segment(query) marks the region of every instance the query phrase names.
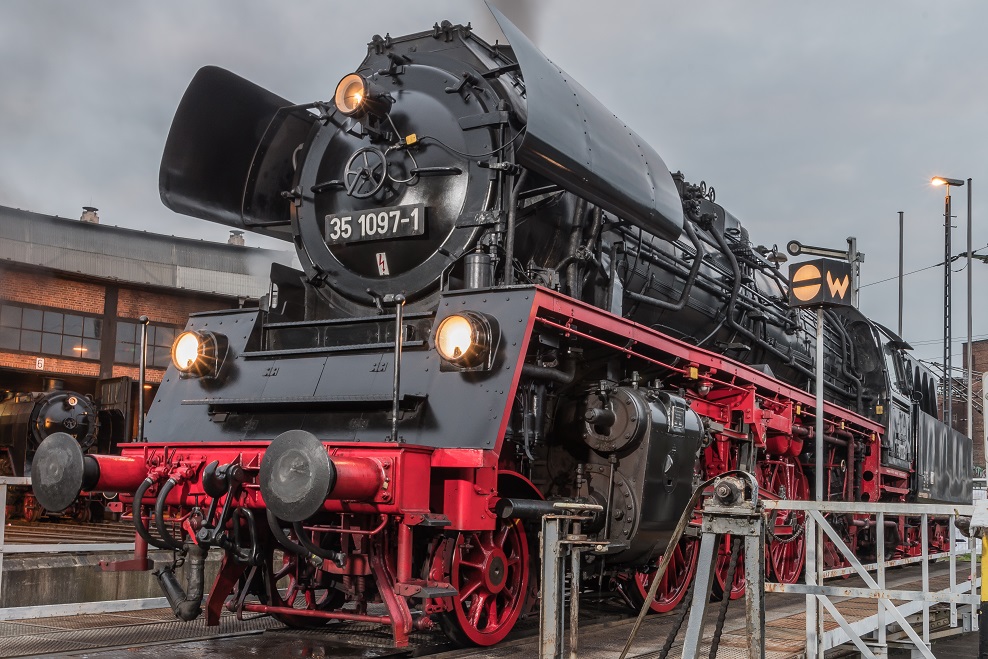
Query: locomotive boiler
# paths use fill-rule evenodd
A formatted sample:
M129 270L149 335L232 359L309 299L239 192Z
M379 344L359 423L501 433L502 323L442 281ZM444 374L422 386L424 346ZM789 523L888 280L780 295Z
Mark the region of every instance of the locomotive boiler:
M604 511L583 530L601 546L587 555L585 567L634 599L645 593L652 570L701 477L741 468L755 473L767 498L808 498L814 418L824 415L828 498L958 500L970 495L970 473L923 481L930 459L970 464L970 441L938 422L933 381L899 338L851 308L827 313L824 364L816 364L812 318L787 306L787 283L768 249L753 244L740 222L717 203L714 190L670 171L657 152L542 53L497 10L491 9L511 45L489 45L464 26L444 22L416 35L373 37L363 62L339 81L330 100L295 104L220 68L200 69L178 107L161 162L161 200L174 211L291 241L303 270L272 266L270 294L261 308L194 314L173 347L173 360L147 416L145 442L123 445L120 455L85 455L63 434L47 439L36 456L35 492L55 506L85 491L112 491L131 502L139 543L175 550L192 569L184 586L169 565L155 571L177 617L217 623L222 607L271 614L289 626L315 626L333 619L389 624L400 647L413 631L438 626L457 642L491 646L504 638L537 597L535 528L529 518L555 499L598 503ZM774 521L768 552L773 575L784 582L799 578L804 550L801 513ZM680 542L654 607L668 610L683 598L695 569L695 539ZM204 605L203 566L208 551L222 551L223 565ZM847 541L867 554L873 529L848 521ZM808 390L818 368L824 368L827 404L819 411ZM722 596L735 596L744 583L724 583L730 547L718 571ZM902 520L899 551L910 552L918 530Z

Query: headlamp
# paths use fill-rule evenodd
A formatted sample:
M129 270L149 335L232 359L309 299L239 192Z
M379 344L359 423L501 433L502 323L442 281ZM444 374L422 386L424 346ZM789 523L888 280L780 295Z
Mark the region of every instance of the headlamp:
M435 347L442 360L442 370L489 370L493 365L493 359L499 338L499 329L495 320L487 315L470 311L466 311L448 316L439 323L435 335Z
M172 347L172 362L184 377L212 378L216 376L226 351L226 341L224 336L207 331L185 331L178 336Z
M355 117L359 117L367 113L383 118L390 110L392 99L385 91L358 73L351 73L343 78L337 85L334 99L337 109L345 115Z

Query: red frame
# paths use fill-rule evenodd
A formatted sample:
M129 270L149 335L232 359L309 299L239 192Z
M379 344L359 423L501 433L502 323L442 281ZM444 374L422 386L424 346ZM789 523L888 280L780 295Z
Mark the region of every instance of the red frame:
M603 346L634 361L660 366L667 375L666 385L683 389L695 412L727 427L741 418L750 427L754 444L768 455L797 457L815 421L815 397L750 367L541 287L535 289L496 442L492 449L426 447L389 443L325 443L331 456L370 460L383 471L382 484L373 495L360 501L327 500L325 511L397 520L397 537L384 542L380 527L365 529L370 545L378 547L343 570L326 561L326 571L374 577L390 613L374 620L392 625L397 645L405 645L413 622L404 596L436 583L412 577L412 528L445 516L449 530L477 531L494 530L499 473L499 458L523 364L537 326ZM206 497L198 477L205 465L217 459L222 465L237 461L249 475L256 475L268 443L255 441L230 443L134 444L121 446L121 456L95 456L101 465L99 489L122 492L125 502L148 473L160 483L167 476L179 481L166 502L185 511L194 506L205 507ZM829 433L851 434L878 445L884 426L829 402L823 411ZM880 467L880 450L872 450L861 468L872 477L860 483L862 499L878 501L887 482L887 494L905 495L901 484L909 475ZM715 442L703 453L708 476L733 468L730 448L748 436L724 428L714 433ZM225 560L206 607L210 625L217 621L219 608L244 568ZM265 508L256 478L246 483L239 505L254 509ZM153 487L143 503L152 506L157 489ZM329 614L325 617L353 619L353 614ZM393 567L380 554L393 551ZM252 604L255 611L272 608Z

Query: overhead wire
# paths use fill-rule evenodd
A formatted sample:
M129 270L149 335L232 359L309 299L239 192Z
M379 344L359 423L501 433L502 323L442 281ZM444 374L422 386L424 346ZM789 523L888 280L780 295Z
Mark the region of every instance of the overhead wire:
M903 273L902 277L907 276L942 266L946 263L942 260L941 262L918 269L910 272ZM860 285L858 289L892 281L897 280L900 276L894 276ZM966 252L953 256L950 260L951 263L967 256ZM988 248L988 244L972 251L972 257L980 251L984 249ZM966 268L966 262L964 266L954 272L959 272ZM988 258L983 255L979 257L974 257L982 260Z

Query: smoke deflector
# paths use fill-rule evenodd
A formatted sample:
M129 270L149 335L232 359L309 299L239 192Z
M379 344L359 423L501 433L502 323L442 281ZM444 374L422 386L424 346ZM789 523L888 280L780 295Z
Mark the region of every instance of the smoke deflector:
M680 236L683 226L682 204L676 186L663 160L653 149L577 82L545 57L529 39L489 2L488 7L508 40L519 63L526 87L528 120L526 134L518 153L518 162L579 196L661 238L673 240Z

